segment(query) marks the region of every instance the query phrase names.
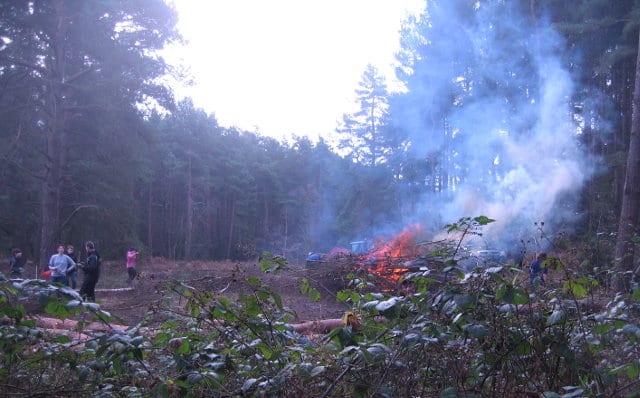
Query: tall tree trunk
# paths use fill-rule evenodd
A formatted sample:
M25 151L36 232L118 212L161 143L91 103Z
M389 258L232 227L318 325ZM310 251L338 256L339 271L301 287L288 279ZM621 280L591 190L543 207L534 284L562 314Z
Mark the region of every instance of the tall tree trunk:
M235 194L231 193L231 204L230 202L231 207L229 213L229 223L228 238L226 252L226 257L228 260L231 256L231 250L233 241L235 222L235 215L236 203Z
M370 125L371 133L371 157L372 157L371 161L371 165L375 167L378 154L377 152L378 146L378 142L376 126L375 112L375 108L376 102L374 97L371 104L370 111L371 127Z
M50 44L55 56L55 61L50 67L50 77L45 106L50 116L44 127L46 139L46 155L45 174L42 189L40 223L40 230L39 255L38 262L42 263L47 261L48 257L53 251L55 240L59 239L60 217L60 203L62 183L62 172L65 166L66 159L64 146L66 130L62 88L65 81L65 39L67 32L67 24L63 0L53 2L57 17L56 30Z
M614 287L619 292L627 292L630 286L631 276L633 270L635 245L633 240L637 227L640 208L640 35L639 35L636 65L634 90L632 102L632 115L630 140L627 160L626 173L621 210L615 256L617 264L617 272L614 281Z
M167 256L172 259L176 260L177 246L175 236L177 235L176 231L178 228L178 222L175 209L176 195L172 186L168 186L167 201L165 207L166 208L165 219L166 244Z
M153 255L153 194L153 178L149 178L148 194L147 217L147 244L149 252Z
M55 131L47 131L47 159L45 169L45 177L43 183L41 197L40 232L39 253L38 263L44 263L53 252L54 242L56 238L56 234L60 220L59 210L60 186L60 180L61 168L57 151L60 147L58 138Z
M185 251L185 258L190 260L191 256L192 242L193 220L193 189L192 166L192 158L193 157L189 156L188 163L187 179L186 218Z
M216 216L218 213L218 207L216 204L214 188L210 188L208 193L207 214L207 234L209 242L216 242L216 235L217 237L216 228ZM217 245L210 244L212 245L208 245L208 251L207 256L211 258L215 257L217 253Z
M269 203L267 198L267 194L266 183L263 189L263 202L264 212L263 223L264 223L262 232L263 234L264 239L265 238L269 237L270 225L269 227L270 218L269 207Z
M283 252L287 252L287 247L288 241L287 243L288 237L288 205L285 205L284 212L284 227L283 248Z

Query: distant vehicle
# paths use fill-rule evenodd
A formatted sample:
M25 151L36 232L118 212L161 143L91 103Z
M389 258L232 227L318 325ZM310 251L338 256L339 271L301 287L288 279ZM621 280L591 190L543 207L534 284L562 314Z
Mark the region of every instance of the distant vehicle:
M313 252L309 252L309 253L306 260L306 266L312 266L312 265L320 263L323 258L323 255L319 253Z

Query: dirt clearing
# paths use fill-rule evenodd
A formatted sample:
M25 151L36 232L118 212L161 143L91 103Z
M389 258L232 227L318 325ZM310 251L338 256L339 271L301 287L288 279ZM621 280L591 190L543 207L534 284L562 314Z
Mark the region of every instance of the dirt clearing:
M176 280L200 290L203 290L235 300L241 291L248 293L253 289L246 283L248 277L257 277L274 291L281 295L284 305L294 311L298 315L293 321L305 321L340 317L350 308L345 303L336 303L335 294L345 286L343 270L337 270L329 264L313 267L302 265L288 265L286 269L278 274L265 273L261 271L258 262L194 262L172 261L160 258L149 258L140 262L137 268L140 275L133 289L127 289L127 274L124 265L116 262L104 262L101 277L97 287L96 298L102 309L120 318L126 325L134 325L148 317L151 323L160 323L167 309L182 307L185 303L167 290L167 285ZM308 278L310 285L319 291L321 296L320 300L314 302L300 291L304 278Z

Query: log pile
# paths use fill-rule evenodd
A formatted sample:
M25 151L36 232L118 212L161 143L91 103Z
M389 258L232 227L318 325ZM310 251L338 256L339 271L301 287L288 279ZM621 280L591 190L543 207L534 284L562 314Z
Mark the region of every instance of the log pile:
M311 285L321 291L325 291L334 294L346 288L349 281L348 275L354 272L357 267L355 261L355 257L347 255L345 256L339 256L321 260L307 262L306 270L306 276L309 280Z

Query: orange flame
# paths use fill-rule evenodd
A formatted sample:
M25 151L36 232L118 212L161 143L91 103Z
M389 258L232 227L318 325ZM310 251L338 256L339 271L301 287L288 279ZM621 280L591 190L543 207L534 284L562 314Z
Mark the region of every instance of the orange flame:
M397 282L408 269L397 265L403 263L403 259L409 257L415 257L416 253L416 238L423 233L423 227L417 223L406 228L390 241L387 243L381 240L377 241L372 252L364 259L368 265L368 271L392 282Z

